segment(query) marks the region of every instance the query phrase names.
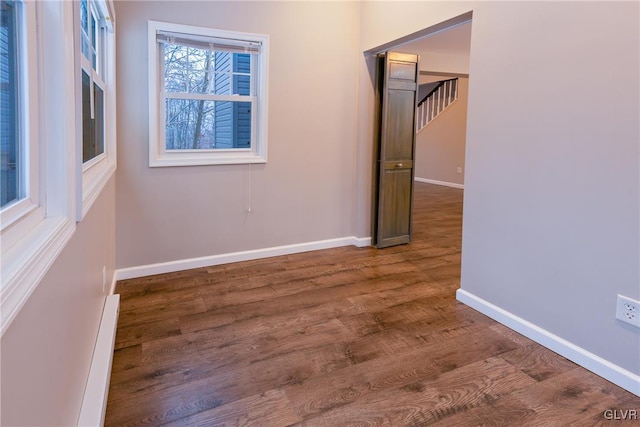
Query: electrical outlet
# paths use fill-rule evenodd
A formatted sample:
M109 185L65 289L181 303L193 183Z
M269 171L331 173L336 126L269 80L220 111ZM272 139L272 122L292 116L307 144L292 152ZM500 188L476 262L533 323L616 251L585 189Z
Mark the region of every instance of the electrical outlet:
M619 320L637 327L640 327L640 302L618 294L617 296L616 313L616 318Z
M105 292L106 280L106 266L103 266L102 277L102 290L103 294Z
M456 169L456 171L458 174L462 174L463 170L462 171L462 167L458 166Z

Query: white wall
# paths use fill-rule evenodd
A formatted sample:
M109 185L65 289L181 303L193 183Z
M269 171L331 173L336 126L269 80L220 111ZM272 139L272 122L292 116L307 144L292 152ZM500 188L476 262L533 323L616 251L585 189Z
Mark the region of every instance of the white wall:
M584 3L517 4L507 3L474 13L468 129L462 288L636 374L640 374L640 332L614 320L616 293L621 293L637 299L640 295L639 260L639 110L638 105L639 81L638 3Z
M358 70L359 5L354 2L179 2L155 2L115 2L118 20L118 107L117 266L121 268L349 236L352 232L354 180L354 154L356 139L356 97ZM148 168L147 19L270 35L269 81L268 160L267 165L248 165L159 168ZM245 212L251 202L252 213Z
M640 374L640 331L614 320L616 293L640 298L639 201L639 76L638 3L598 2L484 2L475 4L426 2L415 3L365 2L362 6L362 49L370 49L473 9L466 163L462 280L461 288L594 354L633 373ZM369 199L366 191L368 158L359 162L359 199L356 214L365 219ZM371 109L370 70L363 61L360 100L364 109ZM360 154L367 154L371 127L365 111L360 117Z
M113 276L115 260L115 183L112 177L83 221L77 224L76 232L61 254L2 337L1 342L1 408L0 425L5 426L73 426L77 423L105 298ZM102 292L102 266L107 266L107 290Z

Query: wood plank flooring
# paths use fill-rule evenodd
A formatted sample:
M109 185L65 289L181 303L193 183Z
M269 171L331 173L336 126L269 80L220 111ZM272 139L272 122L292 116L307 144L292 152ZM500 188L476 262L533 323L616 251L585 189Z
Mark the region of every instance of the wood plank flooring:
M640 409L640 399L454 300L459 283L462 204L462 190L416 183L413 243L385 249L346 247L192 270L118 282L117 292L121 294L121 306L106 417L106 426L166 425L171 426L475 426L483 425L554 426L630 425L634 422L609 421L603 416L606 409Z

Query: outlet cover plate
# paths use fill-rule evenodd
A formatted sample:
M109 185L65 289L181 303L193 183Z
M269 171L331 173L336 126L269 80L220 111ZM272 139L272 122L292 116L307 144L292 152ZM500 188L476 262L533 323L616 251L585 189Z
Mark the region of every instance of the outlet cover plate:
M617 294L616 313L616 318L621 321L640 328L640 302L624 296Z

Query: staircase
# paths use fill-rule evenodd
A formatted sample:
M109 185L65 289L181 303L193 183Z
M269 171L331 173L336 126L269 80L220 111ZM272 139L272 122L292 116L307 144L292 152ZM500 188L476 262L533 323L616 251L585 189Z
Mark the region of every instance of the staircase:
M426 126L451 104L458 98L458 78L446 80L420 85L419 87L416 123L416 133L420 132Z

